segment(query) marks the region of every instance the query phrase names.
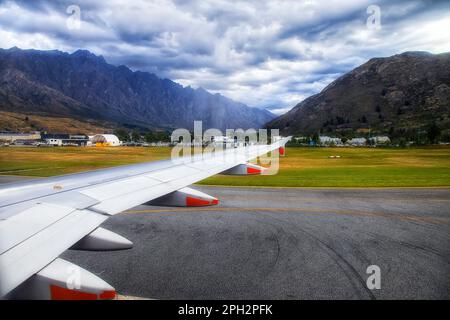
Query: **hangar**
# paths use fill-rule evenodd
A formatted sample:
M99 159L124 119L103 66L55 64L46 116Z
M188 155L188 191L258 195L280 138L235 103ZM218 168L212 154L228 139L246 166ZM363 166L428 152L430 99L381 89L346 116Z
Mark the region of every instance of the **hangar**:
M120 146L121 142L116 135L110 134L97 134L90 139L93 146Z

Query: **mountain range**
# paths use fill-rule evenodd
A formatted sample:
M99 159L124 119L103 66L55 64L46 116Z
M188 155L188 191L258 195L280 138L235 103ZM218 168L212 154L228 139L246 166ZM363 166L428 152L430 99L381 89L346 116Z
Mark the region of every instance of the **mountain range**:
M24 50L15 47L10 49L0 49L0 111L18 114L57 118L96 121L114 126L120 126L153 129L192 128L194 120L202 120L204 128L217 128L223 130L227 128L259 128L276 116L265 110L252 108L218 94L212 94L201 88L184 87L168 79L162 79L151 73L131 70L125 66L115 66L107 63L104 58L85 50L79 50L71 54L55 50L50 51Z
M450 131L450 53L434 54L423 52L407 52L384 58L374 58L340 77L331 83L319 93L304 100L288 112L268 123L267 128L279 128L283 134L300 134L366 132L369 128L373 132L388 133L392 136L412 136L432 125L436 125L443 130Z
M258 128L263 126L280 129L282 134L308 135L318 133L342 134L372 131L397 136L416 135L433 124L450 134L450 53L432 54L425 52L407 52L389 57L372 59L335 80L317 94L305 99L288 112L277 118L266 110L249 107L218 94L212 94L201 88L184 87L168 79L162 79L151 73L131 70L127 67L108 64L102 56L97 56L85 50L79 50L71 54L59 51L22 50L17 48L0 50L0 130L24 129L64 129L71 133L81 130L95 131L118 127L153 129L192 128L194 120L203 120L203 128Z

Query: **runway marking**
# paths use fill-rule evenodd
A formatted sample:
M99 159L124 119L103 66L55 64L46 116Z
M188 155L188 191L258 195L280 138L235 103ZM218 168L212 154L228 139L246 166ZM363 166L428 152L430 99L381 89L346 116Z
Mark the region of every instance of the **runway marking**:
M332 198L331 197L332 201L337 201L344 202L350 200L362 201L367 202L369 199L375 202L381 199L385 202L423 202L425 199L401 198L378 198L373 196L369 198L370 197L355 199L354 196L339 195L339 197ZM283 201L295 201L322 202L325 200L329 200L330 198L328 195L324 195L324 197L299 197L296 195L288 195ZM268 200L267 195L251 195L252 199L259 199ZM426 201L435 202L449 202L450 199L431 199L427 198ZM247 199L247 197L239 195L232 195L233 200L240 199Z
M220 185L206 184L200 183L196 183L195 186L201 187L226 188L231 188L254 189L294 189L292 190L299 189L311 190L322 189L327 189L334 190L338 189L347 190L364 190L368 189L373 190L392 190L396 191L400 189L450 189L450 185L432 186L364 186L325 186L315 186L311 187L305 186L274 186L266 185L268 186L258 185L225 185L227 184Z
M156 213L171 212L175 213L180 212L197 212L220 211L224 212L229 211L275 211L290 212L321 213L325 213L341 215L347 215L371 217L381 217L395 219L405 221L423 222L437 224L445 224L450 225L450 220L446 219L415 216L381 212L370 212L347 210L324 209L310 208L270 208L266 207L260 208L255 207L251 208L221 207L217 207L215 208L178 208L158 209L132 210L124 211L125 214L137 214Z

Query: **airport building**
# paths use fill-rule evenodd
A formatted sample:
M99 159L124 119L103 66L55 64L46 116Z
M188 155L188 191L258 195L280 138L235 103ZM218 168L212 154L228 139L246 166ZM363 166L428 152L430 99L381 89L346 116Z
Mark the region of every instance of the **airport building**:
M376 136L374 137L373 138L374 142L378 145L379 144L389 144L391 141L389 137L387 136Z
M342 145L342 140L339 138L335 138L327 136L319 136L319 140L320 144L325 145Z
M11 143L12 143L18 140L23 141L37 141L41 139L41 135L40 132L23 133L19 132L11 132L3 131L5 132L0 132L0 142Z
M110 134L98 134L91 137L89 137L90 145L95 146L120 146L121 142L116 135Z
M45 144L56 146L86 146L89 140L89 137L85 135L81 134L76 135L68 134L42 134L42 139L47 143Z
M347 142L349 145L356 146L365 146L367 143L367 139L365 138L354 138L352 139L351 139Z

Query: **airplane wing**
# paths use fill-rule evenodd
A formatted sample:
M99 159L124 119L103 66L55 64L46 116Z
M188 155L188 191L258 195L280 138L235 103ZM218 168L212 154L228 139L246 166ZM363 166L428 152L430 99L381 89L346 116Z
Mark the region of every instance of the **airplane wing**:
M270 145L255 145L246 147L227 149L219 154L199 156L125 166L8 185L0 189L0 298L53 299L111 299L116 295L113 287L91 273L58 257L62 253L68 249L89 250L117 250L130 248L133 244L121 236L99 227L110 216L144 203L151 201L159 205L188 206L197 206L218 204L218 199L186 187L194 183L219 173L238 174L259 174L263 168L246 162L275 150L280 150L280 154L284 154L284 146L291 137L280 140Z

